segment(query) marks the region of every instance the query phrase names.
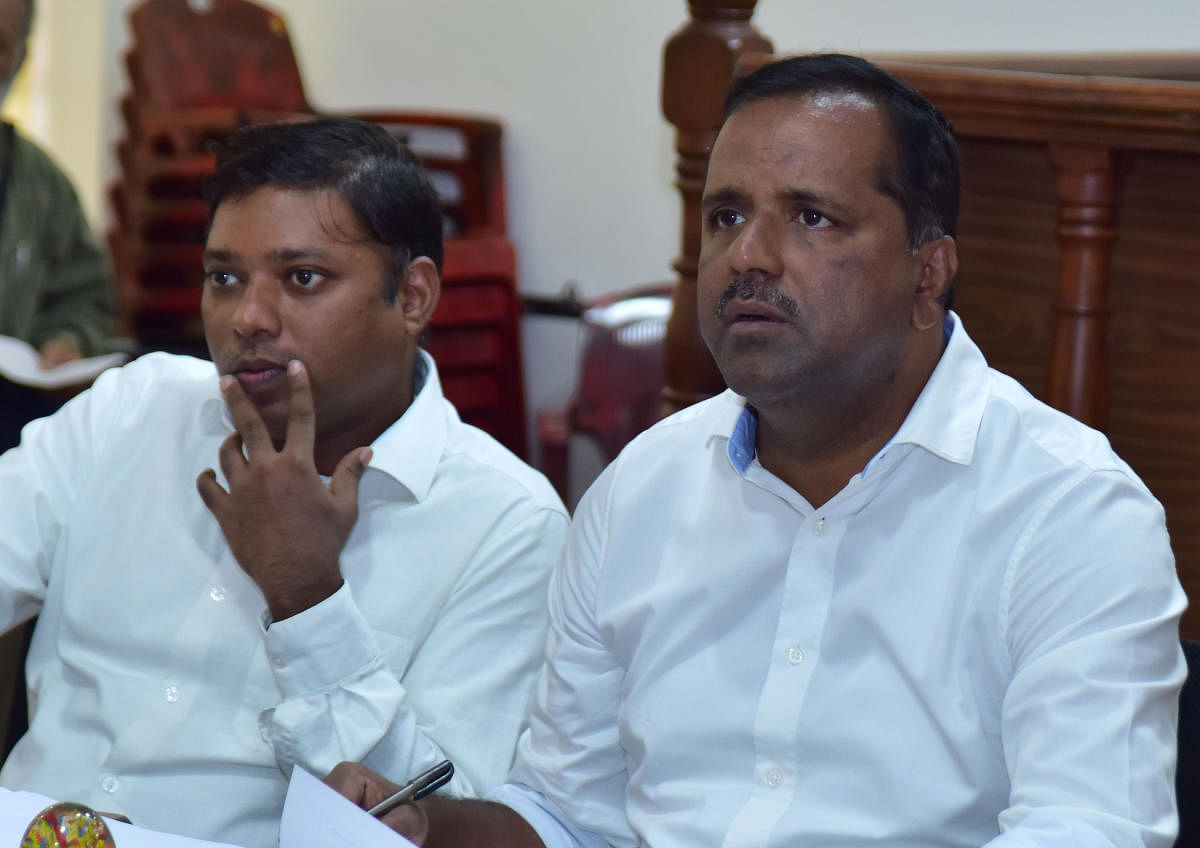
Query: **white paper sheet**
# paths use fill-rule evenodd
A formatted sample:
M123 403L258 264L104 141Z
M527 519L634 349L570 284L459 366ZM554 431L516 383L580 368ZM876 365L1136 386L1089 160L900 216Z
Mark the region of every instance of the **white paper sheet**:
M27 827L39 812L54 802L51 798L34 793L0 788L0 844L19 846ZM117 821L106 819L116 845L120 848L238 848L227 843L216 843L144 829Z
M8 336L0 335L0 375L12 382L36 388L51 389L89 383L100 373L110 367L124 363L128 357L122 353L115 353L75 360L48 370L40 369L38 351L21 340Z
M414 844L359 808L353 803L297 765L293 771L284 805L280 836L280 848L310 848L315 845L324 848L360 848L366 844L376 848L418 848Z

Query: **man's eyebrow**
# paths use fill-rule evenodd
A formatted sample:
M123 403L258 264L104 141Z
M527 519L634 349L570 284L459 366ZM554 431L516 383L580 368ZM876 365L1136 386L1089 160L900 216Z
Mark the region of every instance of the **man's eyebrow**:
M848 208L828 194L813 191L796 189L787 189L779 192L777 196L789 205L794 207L798 206L813 207L818 210L826 210L837 216L845 216L849 214Z
M330 255L328 250L313 247L311 248L293 248L274 250L267 253L265 258L277 262L290 262L299 260L318 259L326 258Z
M203 261L207 262L211 261L216 262L225 263L233 261L237 258L237 254L229 250L214 248L211 249L206 247L203 251L202 255Z
M741 203L745 201L746 197L746 193L734 188L722 188L709 193L705 193L702 198L702 206L707 207Z
M264 255L266 259L273 262L291 262L300 260L319 259L328 258L329 251L319 248L288 248L284 249L273 250ZM241 258L241 254L222 248L205 248L202 255L205 261L222 262L233 262Z

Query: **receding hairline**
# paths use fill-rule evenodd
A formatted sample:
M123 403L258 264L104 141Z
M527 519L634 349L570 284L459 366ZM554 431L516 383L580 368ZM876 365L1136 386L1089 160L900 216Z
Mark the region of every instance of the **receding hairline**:
M898 171L903 167L898 128L884 98L845 84L833 83L826 87L817 87L810 91L784 91L748 98L737 103L724 117L718 136L736 115L756 105L789 103L812 103L826 110L848 107L861 112L872 111L882 123L888 142L881 152L875 186L879 191L893 200L904 210L902 182Z

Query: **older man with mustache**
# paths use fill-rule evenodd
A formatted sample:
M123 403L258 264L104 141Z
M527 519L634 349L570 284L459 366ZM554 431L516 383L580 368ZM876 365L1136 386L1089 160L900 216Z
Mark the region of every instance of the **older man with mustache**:
M1184 669L1176 628L1183 605L1161 507L1099 434L1036 401L1012 380L991 370L947 302L957 270L958 152L947 122L921 95L859 58L826 54L777 62L734 84L706 176L698 286L700 328L731 390L668 418L631 443L580 502L563 564L552 581L548 663L510 781L486 803L428 799L391 812L389 822L425 846L687 848L706 846L953 848L1170 846L1177 826L1172 792L1177 700ZM370 805L391 786L363 767L342 766L329 779L351 798Z

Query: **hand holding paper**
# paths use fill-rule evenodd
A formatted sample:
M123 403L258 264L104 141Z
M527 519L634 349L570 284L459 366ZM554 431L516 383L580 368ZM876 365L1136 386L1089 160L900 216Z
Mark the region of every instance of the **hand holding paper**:
M0 335L0 375L11 382L35 388L52 389L89 383L100 373L110 367L122 364L128 357L122 352L68 361L48 370L41 368L39 352L27 343L13 337Z
M363 845L370 845L374 848L418 848L414 844L360 808L302 768L297 766L293 771L284 805L280 836L280 848L306 848L313 845L320 845L324 848L359 848Z

